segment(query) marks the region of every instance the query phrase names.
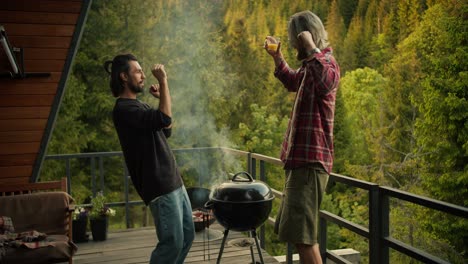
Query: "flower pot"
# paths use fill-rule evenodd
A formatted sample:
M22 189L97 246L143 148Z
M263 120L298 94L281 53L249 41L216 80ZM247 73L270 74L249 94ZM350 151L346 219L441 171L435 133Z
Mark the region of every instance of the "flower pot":
M87 242L88 240L88 235L86 234L87 224L87 217L83 217L72 221L72 234L73 242L78 243L83 242Z
M108 225L108 217L102 217L98 218L94 218L90 219L91 230L94 242L95 241L103 241L107 239Z

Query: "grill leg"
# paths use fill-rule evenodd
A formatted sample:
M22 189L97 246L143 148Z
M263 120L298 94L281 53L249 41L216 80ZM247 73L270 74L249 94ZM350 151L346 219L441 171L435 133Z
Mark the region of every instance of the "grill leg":
M222 242L218 256L217 260L217 264L219 264L221 259L224 248L225 242L229 232L229 229L226 229L224 232L224 234Z
M206 256L205 258L206 254L205 256L206 248L206 244L205 246L206 240L205 241L206 233L205 235L206 231L206 230L202 230L203 234L203 260L205 260ZM208 253L209 255L209 252Z
M254 253L253 249L253 245L252 245L248 248L250 248L250 252L252 261L252 264L256 264ZM254 235L252 230L250 233L249 231L249 237L253 237Z
M257 238L256 231L257 230L253 230L251 231L253 238L254 236L255 241L259 256L260 259L260 263L263 264L264 264L264 261L262 255L260 246Z

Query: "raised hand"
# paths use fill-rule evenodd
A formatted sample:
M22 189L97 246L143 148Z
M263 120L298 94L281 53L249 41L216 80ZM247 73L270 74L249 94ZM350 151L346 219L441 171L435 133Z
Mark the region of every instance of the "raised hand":
M151 70L153 75L158 81L160 83L166 80L167 79L167 75L163 64L154 64Z
M275 38L271 36L267 36L264 43L264 47L265 49L271 56L276 57L280 55L281 49L281 42L279 41ZM275 48L276 46L276 50Z
M159 84L154 84L149 88L149 92L156 98L160 98L160 88Z

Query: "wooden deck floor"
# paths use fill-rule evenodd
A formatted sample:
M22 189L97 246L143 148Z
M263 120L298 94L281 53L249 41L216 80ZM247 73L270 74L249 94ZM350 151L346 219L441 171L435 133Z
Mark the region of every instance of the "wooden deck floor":
M140 228L138 229L131 229L113 232L109 232L107 241L97 242L91 241L82 243L78 243L78 250L73 259L75 264L106 263L124 264L137 263L148 263L150 255L156 244L155 228ZM216 224L211 226L209 232L211 241L208 243L207 232L197 232L195 240L185 262L194 264L211 263L216 263L222 239L223 228ZM230 230L221 260L221 264L233 264L252 263L249 247L240 247L232 245L234 241L247 237L242 233L231 231ZM262 250L264 263L279 263L277 260ZM259 256L255 253L255 260L259 263ZM255 246L253 246L254 252L258 252Z

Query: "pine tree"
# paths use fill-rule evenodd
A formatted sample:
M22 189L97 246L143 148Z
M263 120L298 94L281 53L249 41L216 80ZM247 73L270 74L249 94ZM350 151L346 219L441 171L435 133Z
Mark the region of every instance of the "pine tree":
M335 58L339 61L341 55L345 33L344 21L340 13L339 14L339 9L337 0L333 0L327 17L326 28L331 45L334 49Z

